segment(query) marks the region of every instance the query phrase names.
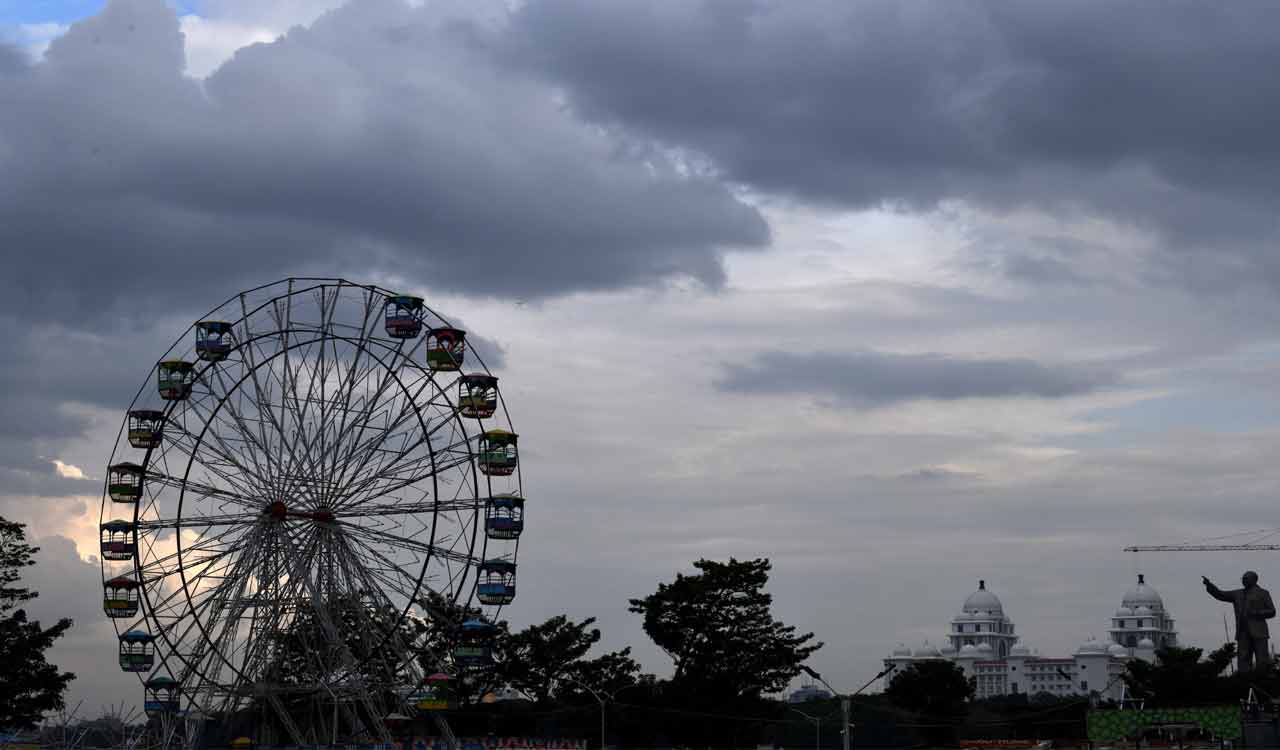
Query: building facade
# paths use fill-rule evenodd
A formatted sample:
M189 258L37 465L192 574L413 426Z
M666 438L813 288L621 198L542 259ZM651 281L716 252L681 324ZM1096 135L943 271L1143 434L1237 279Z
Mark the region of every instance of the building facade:
M1008 617L999 598L980 580L978 589L966 598L959 613L951 621L943 647L938 648L927 643L912 650L901 643L883 663L901 669L921 660L941 659L954 662L975 680L977 698L1016 694L1093 695L1106 699L1121 699L1123 691L1122 675L1130 658L1154 661L1156 648L1177 645L1176 625L1158 593L1139 574L1137 583L1124 594L1120 608L1110 620L1108 641L1088 640L1069 656L1045 657L1021 644L1013 621Z

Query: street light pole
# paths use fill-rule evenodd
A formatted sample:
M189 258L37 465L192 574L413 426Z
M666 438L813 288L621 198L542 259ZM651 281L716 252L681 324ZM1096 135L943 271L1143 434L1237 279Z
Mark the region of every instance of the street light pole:
M606 701L601 695L607 696L609 700L614 700L617 694L629 688L634 687L637 683L625 685L611 693L597 690L582 682L572 678L564 677L558 679L573 683L585 689L598 701L601 710L600 719L600 732L601 742L600 746L601 750L605 750L606 744Z
M843 750L850 750L851 734L850 711L852 697L859 694L877 680L884 677L896 669L896 665L890 665L873 677L851 694L842 694L834 688L816 671L804 665L799 666L801 670L824 685L827 689L840 698L843 721L842 735L843 739Z
M815 723L816 734L815 743L815 750L821 750L821 717L814 717L804 712L794 708L790 708L790 710L801 715Z

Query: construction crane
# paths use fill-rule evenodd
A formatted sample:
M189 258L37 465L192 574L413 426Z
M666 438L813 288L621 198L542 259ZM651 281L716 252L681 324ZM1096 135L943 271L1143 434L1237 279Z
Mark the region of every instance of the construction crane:
M1125 552L1198 552L1221 551L1280 551L1280 528L1240 532L1235 534L1176 544L1148 545L1137 545L1125 547Z

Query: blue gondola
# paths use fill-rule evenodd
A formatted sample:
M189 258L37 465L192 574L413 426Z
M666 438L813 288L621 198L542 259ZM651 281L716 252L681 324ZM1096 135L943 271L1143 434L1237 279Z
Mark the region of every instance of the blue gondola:
M180 686L173 678L165 676L161 676L150 679L145 683L144 704L144 711L148 716L155 717L167 714L177 714L180 709Z
M459 633L458 641L453 650L454 659L458 666L466 668L488 667L492 661L492 641L495 629L493 625L478 619L471 619L462 623Z
M123 671L138 673L150 671L154 664L155 649L154 644L155 636L145 631L131 630L119 636L119 663Z
M232 331L232 324L224 321L211 321L201 321L196 324L196 349L197 355L201 360L215 362L224 360L233 348Z
M524 528L524 511L525 499L515 494L501 494L491 497L486 505L485 527L487 536L491 539L510 540L519 538Z
M478 566L479 575L476 591L477 598L483 603L489 605L504 605L513 601L516 593L516 563L504 560L486 560Z

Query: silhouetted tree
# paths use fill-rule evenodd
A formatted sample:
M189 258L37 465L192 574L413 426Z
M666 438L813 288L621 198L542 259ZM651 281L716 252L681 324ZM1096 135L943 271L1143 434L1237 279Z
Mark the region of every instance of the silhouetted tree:
M600 630L592 627L595 617L577 623L563 615L557 615L540 624L536 624L509 635L503 644L503 675L510 685L540 703L552 699L583 692L582 683L594 690L611 693L635 681L640 666L629 656L630 648L589 659L584 657L601 638Z
M26 543L24 525L0 518L0 728L33 729L44 713L64 708L64 693L74 674L60 671L46 660L45 651L73 625L71 619L63 618L50 628L42 628L38 621L28 621L26 611L19 605L36 597L38 592L17 585L23 569L34 564L33 556L39 549Z
M753 698L780 691L800 672L800 665L824 644L813 641L813 633L796 635L796 629L774 619L771 612L772 597L764 591L772 564L766 559L739 561L732 558L726 563L702 559L693 563L698 573L691 575L678 574L674 582L660 584L656 592L644 598L630 600L630 611L644 615L644 631L674 662L673 686L685 694L716 694L734 698Z
M913 663L893 676L885 692L891 702L901 708L933 716L951 716L962 712L964 705L975 693L973 680L965 676L963 669L951 662L942 660L926 660Z
M1140 660L1131 660L1123 677L1131 697L1147 701L1150 705L1163 706L1191 705L1233 698L1234 681L1221 677L1235 657L1235 643L1228 643L1203 658L1203 649L1191 647L1163 647L1156 652L1156 662L1150 663ZM1263 679L1269 675L1259 672L1255 677Z

